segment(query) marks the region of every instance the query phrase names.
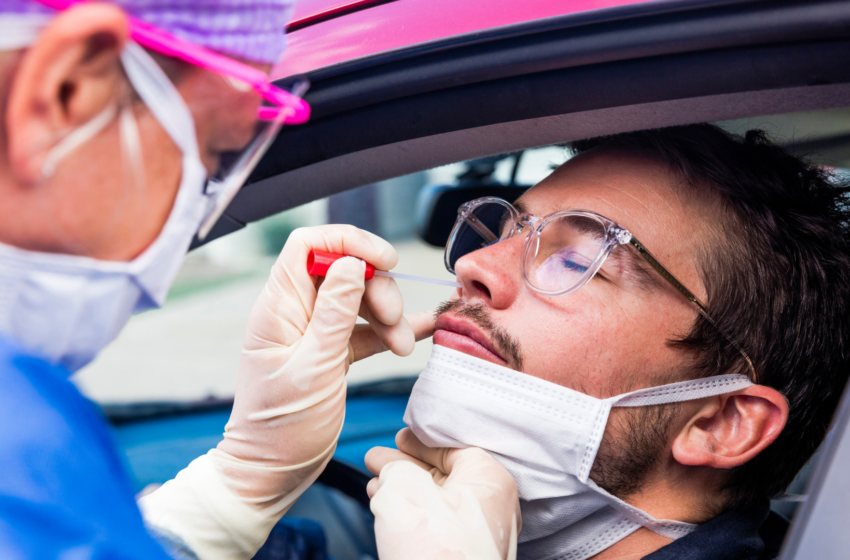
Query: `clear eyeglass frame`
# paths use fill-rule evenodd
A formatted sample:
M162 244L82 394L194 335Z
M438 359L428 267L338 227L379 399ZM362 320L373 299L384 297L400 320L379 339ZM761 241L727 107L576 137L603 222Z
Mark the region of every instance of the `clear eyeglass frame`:
M458 216L449 238L444 255L445 266L451 273L455 274L452 256L454 247L466 225L477 233L490 245L520 235L528 227L528 232L524 241L521 262L521 271L524 282L532 290L545 296L558 297L575 293L587 284L596 274L614 249L621 245L629 245L637 252L638 256L693 305L698 313L740 353L747 365L754 383L758 383L758 378L751 359L736 341L719 327L709 315L704 304L655 258L633 234L612 220L591 211L570 209L559 211L543 217L527 213L521 214L510 202L494 197L484 197L462 204L458 210ZM535 285L530 273L536 258L543 229L552 222L569 217L577 217L598 223L605 231L598 255L594 258L580 278L572 285L556 290L548 290ZM494 232L474 215L474 211L485 204L496 204L502 206L510 218L510 223L501 224L501 232ZM455 262L469 253L463 253Z

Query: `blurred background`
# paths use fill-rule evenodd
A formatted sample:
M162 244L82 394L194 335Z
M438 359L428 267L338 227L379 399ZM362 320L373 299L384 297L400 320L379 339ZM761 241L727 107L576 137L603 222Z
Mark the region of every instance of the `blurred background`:
M456 185L471 176L496 185L537 183L570 157L567 148L555 146L528 150L522 153L459 163L366 186L286 211L254 224L190 253L163 308L135 316L119 338L93 363L76 375L75 380L89 397L103 405L142 402L224 400L232 398L243 335L251 307L266 281L270 268L291 231L299 227L330 223L349 223L372 232L392 242L400 254L396 272L453 280L443 265L442 250L424 243L416 234L417 197L438 185ZM735 120L719 123L730 131L742 133L751 128L761 128L797 152L814 154L823 164L837 168L850 168L850 110L842 109ZM403 359L389 354L378 355L353 365L349 373L349 384L414 375L422 370L430 354L430 340L419 343L412 356ZM400 280L406 311L430 310L451 296L454 289Z

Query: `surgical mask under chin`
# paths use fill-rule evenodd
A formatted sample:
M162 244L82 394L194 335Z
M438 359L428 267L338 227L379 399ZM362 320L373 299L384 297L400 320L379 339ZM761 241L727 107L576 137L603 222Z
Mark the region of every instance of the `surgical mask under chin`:
M656 519L603 490L588 478L603 436L611 407L647 406L685 401L734 392L753 385L744 375L726 375L672 384L600 399L443 347L435 346L427 366L415 384L403 420L421 441L431 447L478 447L488 451L511 473L519 489L523 527L519 536L518 557L539 560L582 560L597 554L642 527L672 539L684 536L697 527L690 523Z
M214 202L204 191L206 172L199 157L194 123L188 108L172 83L146 51L134 43L128 43L121 56L126 73L136 92L183 154L181 182L170 214L159 236L141 255L129 262L102 261L84 257L27 251L0 243L0 333L18 341L27 350L74 371L90 362L100 350L115 338L134 312L162 305L195 233Z

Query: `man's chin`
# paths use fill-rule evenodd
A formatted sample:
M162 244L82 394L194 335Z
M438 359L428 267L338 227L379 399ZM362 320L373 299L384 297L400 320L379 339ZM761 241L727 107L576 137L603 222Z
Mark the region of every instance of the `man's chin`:
M503 367L509 367L507 362L471 338L455 332L441 329L439 329L434 332L433 339L434 344L450 348L474 357L482 359Z

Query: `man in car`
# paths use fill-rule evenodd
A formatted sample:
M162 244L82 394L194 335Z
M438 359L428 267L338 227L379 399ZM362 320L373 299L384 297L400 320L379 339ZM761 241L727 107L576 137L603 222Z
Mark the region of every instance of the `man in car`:
M392 505L391 486L379 484L400 458L431 470L442 459L428 448L473 446L489 451L516 479L522 506L521 558L757 559L770 552L759 532L769 512L769 499L782 493L823 440L849 374L850 251L848 185L824 169L793 156L754 131L741 138L708 124L622 134L573 144L576 156L512 204L492 198L464 204L446 251L446 262L463 286L437 313L434 354L413 390L398 441L407 453L378 448L369 453L366 463L379 478L371 486L379 538L398 508Z
M140 502L143 518L105 421L68 379L115 337L133 312L161 305L200 224L214 220L249 169L238 166L257 157L240 158L229 171L216 174L222 154L238 152L255 157L285 119L306 116L304 103L269 83L267 73L283 49L283 32L291 7L288 1L202 0L125 0L119 3L48 0L5 0L0 6L0 443L0 556L4 558L251 558L279 519L321 472L333 454L344 416L347 367L351 361L388 349L403 355L413 350L414 336L430 334L432 319L403 320L401 296L391 278L376 279L365 287L361 258L387 270L398 258L390 244L353 227L330 226L293 233L251 315L238 376L234 409L221 443ZM307 253L314 248L353 255L334 264L322 282L306 274ZM373 326L353 332L358 312ZM206 184L215 173L220 182Z

